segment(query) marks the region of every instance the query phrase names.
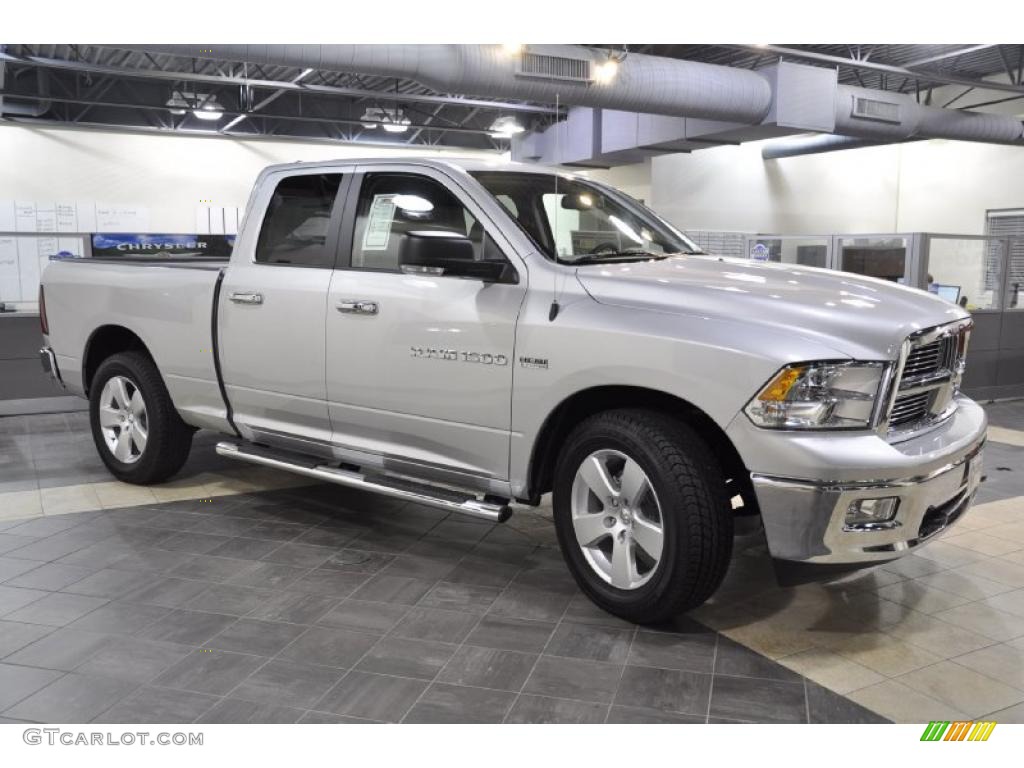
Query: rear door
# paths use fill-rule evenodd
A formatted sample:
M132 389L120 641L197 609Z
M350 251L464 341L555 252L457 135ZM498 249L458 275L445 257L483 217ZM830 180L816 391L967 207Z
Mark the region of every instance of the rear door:
M334 168L311 167L274 172L261 183L251 211L258 219L247 222L222 285L219 315L220 352L224 382L237 426L246 438L283 448L330 455L331 430L326 401L324 352L326 301L337 249L338 223L351 176Z
M472 199L443 173L430 167L361 166L351 194L338 269L333 276L327 308L327 393L335 443L342 456L365 455L363 463L467 486L496 490L507 479L511 401L516 320L526 291L526 273L520 268L516 283L500 283L403 270L399 262L406 232L426 230L470 238L476 245L476 258L505 260L512 247Z

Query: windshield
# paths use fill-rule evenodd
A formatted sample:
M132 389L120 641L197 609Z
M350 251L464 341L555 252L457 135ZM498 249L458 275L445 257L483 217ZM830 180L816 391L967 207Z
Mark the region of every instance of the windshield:
M648 209L621 193L616 193L578 178L551 174L497 171L480 171L471 173L508 211L544 254L559 262L569 264L591 264L664 257L671 254L702 252L695 244Z

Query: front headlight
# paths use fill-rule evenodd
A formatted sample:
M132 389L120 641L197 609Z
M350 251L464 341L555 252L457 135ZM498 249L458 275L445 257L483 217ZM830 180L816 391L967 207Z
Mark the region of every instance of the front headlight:
M886 364L879 362L812 362L786 366L777 373L746 406L745 413L759 427L782 429L846 429L867 428L872 426L875 405L886 370Z

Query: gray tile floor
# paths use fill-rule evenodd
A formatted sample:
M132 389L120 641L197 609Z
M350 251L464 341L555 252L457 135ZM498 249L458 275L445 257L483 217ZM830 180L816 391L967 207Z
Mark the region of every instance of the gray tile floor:
M112 479L97 455L89 429L89 417L85 411L4 417L0 416L0 493L107 481ZM216 455L212 449L219 438L215 434L203 431L196 434L191 457L179 476L187 477L206 471L238 466L237 462Z
M880 717L686 618L657 629L641 629L602 613L579 594L550 538L550 526L496 526L335 488L316 487L0 523L0 718L39 722L299 722L392 721L417 722L876 722Z
M0 722L549 722L879 722L878 715L686 617L661 628L639 628L599 612L579 593L562 563L544 515L521 514L502 527L328 486L289 490L0 522ZM0 419L0 492L110 480L95 454L83 413ZM991 443L981 502L1024 494L1024 448ZM230 465L212 453L213 435L199 434L185 476ZM1019 429L1021 405L998 404L989 410L993 423Z

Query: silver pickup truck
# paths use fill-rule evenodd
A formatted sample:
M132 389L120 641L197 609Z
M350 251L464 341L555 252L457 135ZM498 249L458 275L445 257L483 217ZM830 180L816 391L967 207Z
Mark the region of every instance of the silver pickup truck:
M878 564L905 555L956 521L969 508L980 480L987 419L981 407L959 393L972 320L960 308L922 291L841 272L723 258L703 253L684 234L627 195L579 176L517 165L398 159L275 165L258 176L230 262L92 259L50 263L42 278L43 364L68 390L89 398L92 429L99 454L114 476L129 483L160 483L182 468L196 428L222 432L221 455L502 522L517 504L536 505L550 491L562 554L583 591L604 609L628 619L650 623L699 605L715 592L729 564L737 516L760 516L771 555L789 580Z

